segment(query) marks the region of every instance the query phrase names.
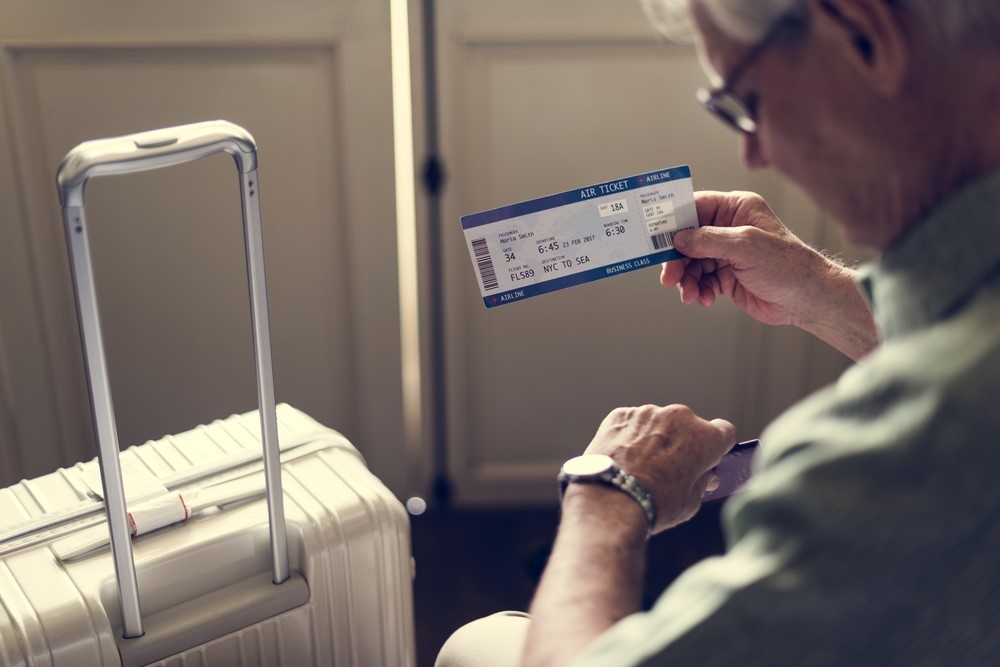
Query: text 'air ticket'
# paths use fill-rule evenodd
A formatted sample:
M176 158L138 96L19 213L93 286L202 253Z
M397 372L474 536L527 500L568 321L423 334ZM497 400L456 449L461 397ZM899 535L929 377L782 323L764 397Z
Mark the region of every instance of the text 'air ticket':
M676 231L698 226L689 166L679 166L581 188L462 217L461 221L485 305L492 307L642 268L680 257L672 245Z

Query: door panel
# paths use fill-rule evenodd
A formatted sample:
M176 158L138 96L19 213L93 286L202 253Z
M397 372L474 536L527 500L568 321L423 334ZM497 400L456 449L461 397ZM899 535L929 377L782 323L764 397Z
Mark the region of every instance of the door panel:
M54 180L57 165L68 150L83 140L220 117L245 126L257 139L277 396L347 434L365 454L373 470L400 494L409 482L403 442L395 236L388 5L360 0L300 0L279 4L250 1L144 3L125 10L113 3L2 3L8 10L0 35L2 114L0 173L4 270L0 326L12 437L24 461L0 472L4 484L94 456L76 320ZM194 164L114 179L94 179L86 189L98 288L122 446L134 444L256 406L237 177L226 155Z

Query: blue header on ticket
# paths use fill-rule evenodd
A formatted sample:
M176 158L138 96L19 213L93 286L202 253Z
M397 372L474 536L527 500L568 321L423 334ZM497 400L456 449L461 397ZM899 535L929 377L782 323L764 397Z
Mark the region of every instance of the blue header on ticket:
M461 218L463 230L558 207L568 204L595 199L658 183L691 178L690 168L686 165L665 170L656 171L576 189L465 216Z

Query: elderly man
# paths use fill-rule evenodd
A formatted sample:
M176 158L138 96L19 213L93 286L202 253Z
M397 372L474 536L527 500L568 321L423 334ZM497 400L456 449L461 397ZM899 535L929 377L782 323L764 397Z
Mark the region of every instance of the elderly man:
M474 622L445 645L438 664L460 664L476 647L487 665L507 654L526 665L989 665L1000 661L1000 423L1000 4L996 0L693 0L690 7L704 64L718 84L699 95L704 105L739 134L744 161L752 168L771 166L802 186L837 222L850 241L876 249L881 259L857 272L838 266L799 242L756 195L701 193L697 201L701 228L675 240L688 259L663 266L662 283L678 286L683 302L708 305L725 295L761 322L799 325L858 361L835 384L800 403L764 431L754 485L725 506L727 553L689 568L647 612L639 608L646 536L690 518L715 480L713 468L734 442L731 424L701 419L682 406L618 409L605 419L585 453L607 455L641 490L633 495L607 482L609 475L569 468L556 544L527 619L507 616ZM671 0L648 0L661 18L672 13ZM640 505L643 489L652 498L651 508Z

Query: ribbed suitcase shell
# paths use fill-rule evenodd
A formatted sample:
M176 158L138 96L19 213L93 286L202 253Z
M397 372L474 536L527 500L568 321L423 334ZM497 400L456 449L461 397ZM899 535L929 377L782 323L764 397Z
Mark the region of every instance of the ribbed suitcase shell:
M406 666L415 662L409 521L403 506L368 469L358 451L342 436L288 405L279 405L278 414L291 568L303 574L309 586L309 602L292 610L150 664L169 666L281 665ZM105 521L103 513L0 543L0 665L71 667L121 665L116 639L121 633L112 560L108 546L63 563L52 546L58 541ZM133 538L143 616L149 616L228 585L269 572L270 561L266 504L262 495L196 514L186 521ZM237 472L259 469L259 416L253 411L125 450L121 459L134 459L158 478L251 454L258 457ZM0 490L0 532L95 500L81 480L93 460ZM214 482L211 477L192 484L203 489Z

